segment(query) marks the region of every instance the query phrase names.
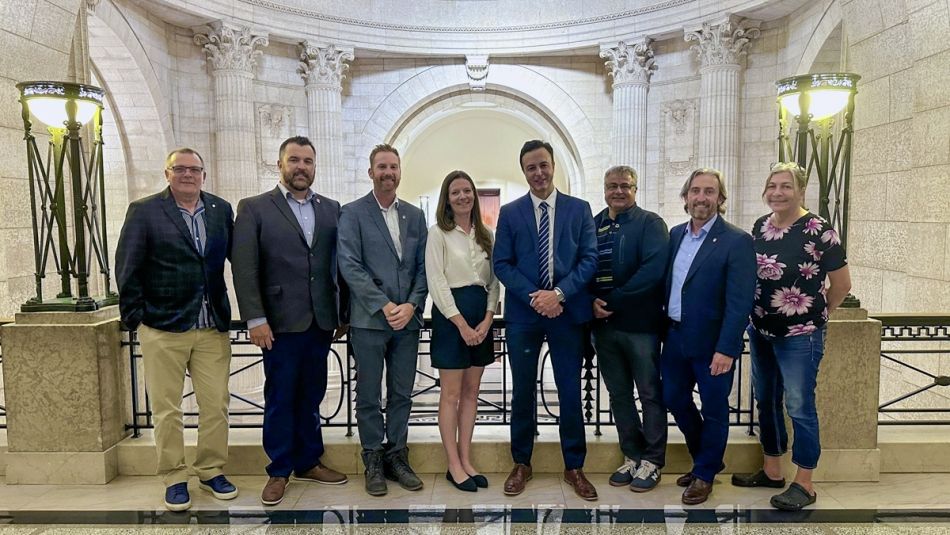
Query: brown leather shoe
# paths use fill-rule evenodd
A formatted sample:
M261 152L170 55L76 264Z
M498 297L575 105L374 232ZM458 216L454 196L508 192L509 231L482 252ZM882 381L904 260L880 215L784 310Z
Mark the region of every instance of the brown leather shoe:
M691 473L686 473L676 479L676 485L682 487L687 487L697 478Z
M324 465L318 464L306 472L299 474L295 474L295 479L310 481L330 485L339 485L347 483L348 479L346 475L336 471Z
M712 483L704 481L696 477L682 494L682 503L689 505L696 505L705 502L712 491Z
M289 479L285 477L270 477L265 485L261 495L261 501L263 505L270 506L279 504L283 499L286 487L289 483Z
M513 496L521 494L525 490L526 482L532 479L532 469L529 465L521 464L515 464L512 470L506 480L504 486L504 495Z
M595 488L586 477L581 469L564 470L564 481L571 485L578 496L585 500L591 501L599 499Z

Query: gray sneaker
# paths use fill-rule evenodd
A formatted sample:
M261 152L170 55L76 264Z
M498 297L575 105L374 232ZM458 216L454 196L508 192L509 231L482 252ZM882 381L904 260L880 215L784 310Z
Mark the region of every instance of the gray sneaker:
M384 474L387 479L398 482L404 489L412 491L420 490L423 486L423 482L418 477L408 463L408 447L395 452L387 452L384 456Z
M637 469L633 474L630 484L630 489L635 492L646 492L656 487L660 480L661 476L661 469L651 462L646 460L642 460Z
M624 456L624 463L609 477L609 483L611 486L620 487L629 485L633 478L633 474L636 470L637 466L637 462Z

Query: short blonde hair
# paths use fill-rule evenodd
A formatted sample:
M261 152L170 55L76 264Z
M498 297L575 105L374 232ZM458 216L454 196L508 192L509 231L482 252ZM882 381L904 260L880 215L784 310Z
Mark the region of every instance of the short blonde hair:
M804 193L807 186L808 178L806 172L801 166L794 162L780 162L772 166L765 182L762 193L763 199L768 189L768 186L773 176L783 173L789 173L793 180L793 185L797 193ZM802 198L802 207L804 207L804 195Z

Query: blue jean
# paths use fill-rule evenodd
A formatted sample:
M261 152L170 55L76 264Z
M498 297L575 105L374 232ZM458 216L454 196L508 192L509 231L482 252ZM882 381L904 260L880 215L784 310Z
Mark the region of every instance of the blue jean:
M794 433L792 462L803 469L815 469L820 455L819 423L815 399L817 376L825 345L826 325L809 334L780 338L764 336L750 326L748 330L750 341L753 387L759 413L760 439L765 456L780 456L787 452L788 437L784 419L783 404L792 422Z

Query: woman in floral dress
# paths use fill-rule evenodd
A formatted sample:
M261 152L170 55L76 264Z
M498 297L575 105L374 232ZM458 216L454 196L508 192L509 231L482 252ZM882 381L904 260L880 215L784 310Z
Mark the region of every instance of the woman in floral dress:
M780 456L786 453L788 439L783 411L783 397L794 431L792 462L798 467L794 482L783 492L772 497L771 504L778 509L797 510L816 501L816 496L812 483L812 472L816 468L820 454L819 426L815 401L815 391L818 369L823 355L829 314L842 303L851 287L851 282L844 249L836 232L826 221L804 209L803 204L807 178L801 167L793 163L781 163L772 168L763 192L763 199L773 212L756 220L753 233L758 267L754 309L749 330L753 384L759 413L760 439L765 455L763 469L753 474L735 474L731 482L736 486L784 488Z

